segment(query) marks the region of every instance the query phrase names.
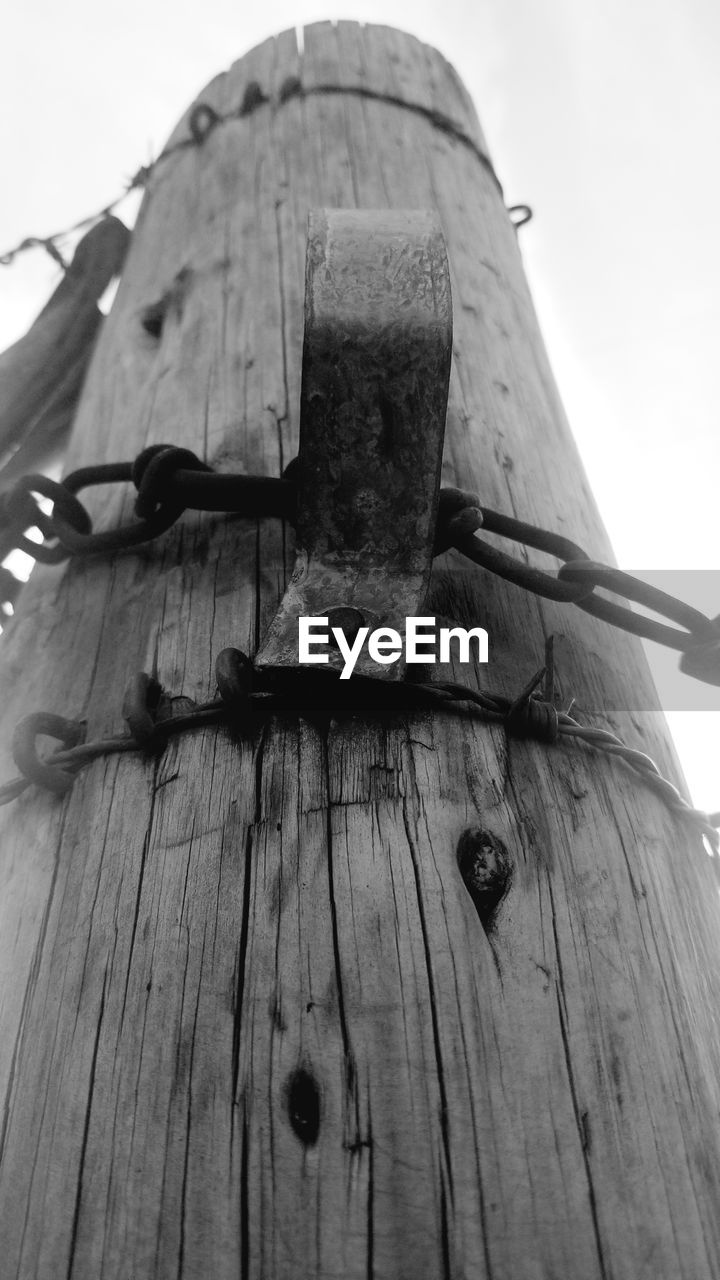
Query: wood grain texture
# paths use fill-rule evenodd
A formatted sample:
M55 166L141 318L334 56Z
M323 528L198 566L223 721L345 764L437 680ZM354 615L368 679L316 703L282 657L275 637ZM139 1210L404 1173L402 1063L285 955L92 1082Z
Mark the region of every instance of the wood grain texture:
M718 897L704 851L620 762L585 750L516 742L460 713L330 721L312 712L231 733L213 729L173 741L159 760L115 756L84 771L66 801L30 792L0 814L0 1079L5 1100L0 1153L0 1241L4 1277L81 1280L371 1278L378 1280L708 1280L720 1274ZM165 439L194 449L215 466L278 474L297 447L306 215L310 206L437 207L445 229L452 272L455 342L444 473L498 508L562 531L602 559L610 554L548 367L512 230L466 93L439 54L389 29L342 23L308 27L301 57L292 31L266 42L213 81L200 98L224 116L237 111L252 80L270 101L213 129L202 146L178 150L157 166L143 205L119 293L93 360L73 434L70 463L111 460ZM136 669L152 670L173 694L210 696L214 655L227 644L254 651L274 611L292 560L292 535L277 522L191 515L146 550L35 572L1 648L4 730L34 707L87 718L90 736L118 730L123 686ZM638 643L569 607L545 603L448 555L436 562L430 596L437 614L488 627L491 664L475 676L490 687L515 692L540 664L545 636L554 633L562 690L586 713L675 766ZM510 888L491 925L482 926L456 864L459 838L472 826L505 843L513 867ZM129 515L131 493L92 494L98 528ZM170 298L158 337L142 328L145 308ZM299 77L308 92L277 100L289 77ZM310 92L324 84L363 92ZM188 111L172 140L188 137Z

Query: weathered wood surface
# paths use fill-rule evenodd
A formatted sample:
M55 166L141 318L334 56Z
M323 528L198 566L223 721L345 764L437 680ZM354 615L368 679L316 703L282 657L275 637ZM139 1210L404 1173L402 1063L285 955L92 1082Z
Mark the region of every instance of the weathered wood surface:
M17 476L40 469L57 454L66 440L103 315L96 305L110 281L120 272L129 241L129 230L115 216L107 216L88 231L78 244L72 260L55 292L27 333L0 355L0 488L6 488Z
M281 718L235 738L215 729L173 742L159 761L117 756L86 770L65 802L32 792L1 813L0 1070L5 1103L0 1170L0 1244L4 1277L214 1277L554 1280L707 1280L720 1274L718 896L702 849L618 761L585 751L506 741L501 731L455 715L380 722ZM277 474L297 448L305 223L309 206L438 207L445 228L453 277L455 346L444 477L478 489L486 503L564 532L603 558L609 551L548 370L513 231L487 164L432 112L438 110L484 147L468 96L439 55L393 30L346 23L308 27L301 58L291 31L251 52L200 96L222 114L237 111L252 80L269 100L159 164L143 206L118 296L92 363L73 437L70 464L128 456L150 442L171 440L199 451L214 465ZM189 516L148 550L35 573L1 651L4 726L36 706L87 718L91 736L119 729L123 685L137 668L153 669L171 692L197 698L212 694L212 659L228 643L253 651L274 611L292 555L292 538L276 522ZM544 637L553 631L563 691L673 767L638 644L576 610L545 603L446 556L433 571L436 612L487 626L492 643L486 685L515 691L540 664ZM514 867L511 887L492 927L483 929L456 866L458 838L471 826L504 840ZM95 494L99 526L111 526L130 510L130 493ZM311 1120L312 1080L319 1090L319 1132L312 1146L297 1137L289 1109ZM167 297L161 335L143 329L142 314ZM292 75L309 91L287 95ZM310 93L323 84L357 91Z

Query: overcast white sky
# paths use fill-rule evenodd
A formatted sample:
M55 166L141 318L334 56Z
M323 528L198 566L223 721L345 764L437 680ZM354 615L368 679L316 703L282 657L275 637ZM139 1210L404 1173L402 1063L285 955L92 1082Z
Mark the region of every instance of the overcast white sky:
M720 239L717 228L720 205L720 9L715 0L464 0L328 0L327 5L269 0L255 7L215 0L192 6L179 0L136 0L99 4L95 0L28 0L5 11L0 52L0 129L4 183L0 214L0 254L26 235L53 233L107 203L136 169L159 151L177 119L206 82L254 44L287 27L327 18L351 18L397 25L439 48L460 72L475 101L509 203L528 201L536 219L520 233L528 274L558 382L621 566L631 570L720 570L715 506L720 460L717 407L720 396ZM56 267L37 250L0 271L0 350L23 332L57 281ZM671 716L672 729L697 804L720 808L720 778L715 762L720 710ZM720 614L720 572L689 580L700 608Z

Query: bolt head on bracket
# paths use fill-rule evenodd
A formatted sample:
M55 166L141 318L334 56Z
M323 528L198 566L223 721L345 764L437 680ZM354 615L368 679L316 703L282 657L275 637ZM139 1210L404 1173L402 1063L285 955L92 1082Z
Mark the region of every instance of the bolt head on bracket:
M431 211L312 210L308 230L298 483L297 557L292 579L257 657L255 665L265 670L299 667L299 617L330 617L329 627L340 625L347 638L360 626L394 628L404 638L407 617L419 614L429 584L452 351L452 315L447 255L437 215ZM354 673L395 680L403 677L403 661L379 667L363 649ZM342 671L344 661L336 646L327 645L328 664L312 670Z

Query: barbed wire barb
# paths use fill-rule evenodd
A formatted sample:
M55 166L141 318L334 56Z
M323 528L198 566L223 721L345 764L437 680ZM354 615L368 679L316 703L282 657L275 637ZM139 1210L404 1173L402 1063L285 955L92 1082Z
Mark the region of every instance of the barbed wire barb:
M174 716L171 699L164 695L156 680L141 671L129 682L123 701L123 713L129 733L86 742L84 723L45 712L35 712L20 721L13 734L13 756L21 775L0 786L0 807L15 800L33 783L62 796L70 790L78 772L99 757L128 752L148 753L164 749L170 737L199 728L224 724L231 727L249 723L251 713L317 716L319 702L333 715L373 713L376 706L388 707L406 711L428 700L437 708L469 703L478 718L501 725L510 736L529 738L548 744L578 742L622 759L659 797L674 815L690 823L706 842L720 883L720 813L710 814L692 807L647 754L624 743L618 736L603 728L583 725L567 713L560 712L537 691L547 672L543 666L515 699L455 682L399 682L396 686L366 677L353 677L345 685L329 676L322 677L325 696L319 698L319 683L299 667L293 674L293 684L280 690L259 685L259 676L250 659L238 650L226 649L218 656L215 673L220 696ZM63 746L42 760L37 752L37 738L42 735L61 740Z

